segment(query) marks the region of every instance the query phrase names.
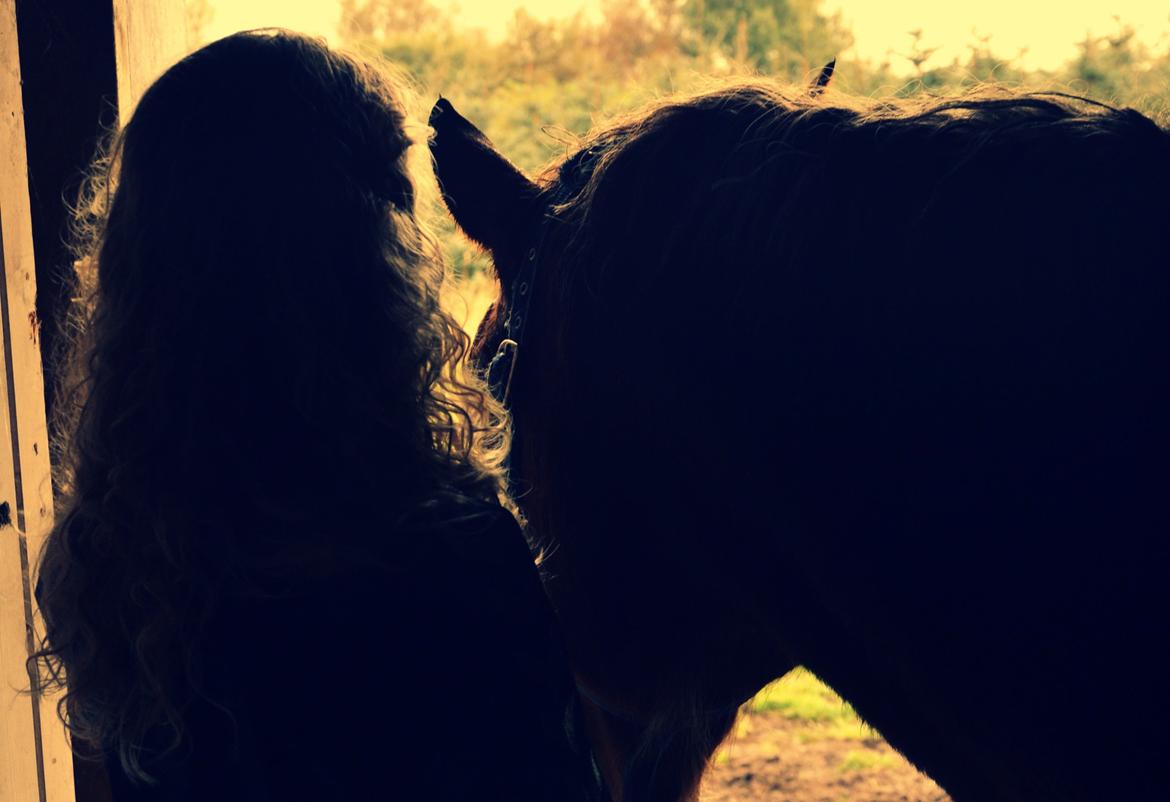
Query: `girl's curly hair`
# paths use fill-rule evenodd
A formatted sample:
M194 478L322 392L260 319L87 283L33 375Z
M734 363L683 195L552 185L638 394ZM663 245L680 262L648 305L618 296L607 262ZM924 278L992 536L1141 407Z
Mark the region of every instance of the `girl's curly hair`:
M77 282L55 422L61 514L41 556L39 593L47 635L35 659L47 683L65 689L59 708L76 741L119 758L128 775L149 782L144 742L183 743L183 708L198 690L198 645L219 598L229 593L274 593L391 553L417 515L473 515L502 496L502 457L508 444L505 416L476 378L460 369L469 339L438 303L443 271L437 248L417 221L402 91L377 69L300 35L259 30L219 40L177 63L152 86L97 166L77 213Z

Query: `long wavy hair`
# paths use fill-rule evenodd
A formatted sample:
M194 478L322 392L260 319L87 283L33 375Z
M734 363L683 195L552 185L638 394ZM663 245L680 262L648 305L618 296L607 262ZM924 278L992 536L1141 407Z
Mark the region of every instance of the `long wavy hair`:
M443 272L436 245L418 222L403 92L380 70L305 37L281 31L256 31L224 38L183 59L154 83L98 165L77 213L77 293L69 322L72 342L55 413L61 513L40 560L40 601L48 634L36 659L46 684L64 689L59 709L78 745L117 755L129 776L150 781L141 745L160 731L173 749L183 742L183 708L198 691L198 645L219 597L232 592L272 593L389 554L415 520L478 514L502 497L501 460L507 444L504 414L473 376L459 369L469 340L438 302Z

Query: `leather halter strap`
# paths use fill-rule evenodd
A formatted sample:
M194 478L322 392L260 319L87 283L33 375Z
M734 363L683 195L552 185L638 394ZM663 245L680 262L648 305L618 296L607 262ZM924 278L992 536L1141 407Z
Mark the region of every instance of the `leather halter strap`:
M492 394L505 408L509 407L512 383L519 351L522 344L530 306L535 275L535 268L539 247L533 247L528 251L510 288L508 314L504 322L505 336L488 366L487 376L489 388ZM543 226L541 240L543 244Z

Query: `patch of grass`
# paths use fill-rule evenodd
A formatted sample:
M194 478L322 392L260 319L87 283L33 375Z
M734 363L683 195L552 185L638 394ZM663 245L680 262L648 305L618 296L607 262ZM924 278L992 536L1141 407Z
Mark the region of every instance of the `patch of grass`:
M894 761L889 755L877 753L872 751L854 750L849 750L837 767L838 771L844 773L870 770L894 765Z
M850 706L812 674L803 668L797 668L766 687L749 702L748 712L782 711L786 718L814 722L858 721L856 715Z
M817 722L807 722L798 730L793 733L793 737L800 743L805 744L829 740L867 742L881 737L872 728L859 719L852 718L823 723Z
M798 668L765 688L750 701L746 708L747 714L777 712L800 726L791 732L800 743L810 743L827 740L868 741L881 738L875 731L857 716L853 709L832 690L804 668Z

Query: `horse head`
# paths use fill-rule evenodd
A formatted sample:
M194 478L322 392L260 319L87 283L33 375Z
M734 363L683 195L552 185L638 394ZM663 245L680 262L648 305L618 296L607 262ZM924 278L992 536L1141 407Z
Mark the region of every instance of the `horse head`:
M601 140L581 148L547 170L536 183L527 178L446 100L439 100L430 117L435 171L445 203L462 230L492 255L501 290L477 331L472 358L491 377L502 359L514 357L519 365L509 400L515 431L510 483L530 523L530 534L545 550L546 589L562 618L574 665L593 722L603 765L616 792L635 752L642 753L667 785L663 798L678 798L698 774L692 763L701 763L730 726L740 705L765 682L783 673L791 664L772 647L773 641L726 622L726 607L711 603L711 594L733 596L724 583L705 588L707 576L675 570L681 566L709 566L712 562L681 546L673 555L655 537L640 490L627 481L622 492L606 491L618 453L583 454L575 445L594 425L608 429L605 440L622 439L641 452L654 446L636 440L641 429L634 412L616 427L632 432L632 437L614 433L612 412L622 406L621 398L582 408L560 394L559 374L577 364L589 372L631 362L607 316L613 308L559 269L564 256L573 250L580 221L565 213L572 201L596 189L593 178L611 143ZM567 358L566 341L586 330L597 345L596 361ZM585 505L598 516L585 528L567 524L562 514ZM647 477L646 497L652 499L681 490ZM732 652L740 652L742 671L728 673L715 667ZM759 643L760 654L744 655L743 641ZM699 734L699 744L677 736L683 731ZM521 340L511 357L500 345ZM664 719L686 720L677 728Z

